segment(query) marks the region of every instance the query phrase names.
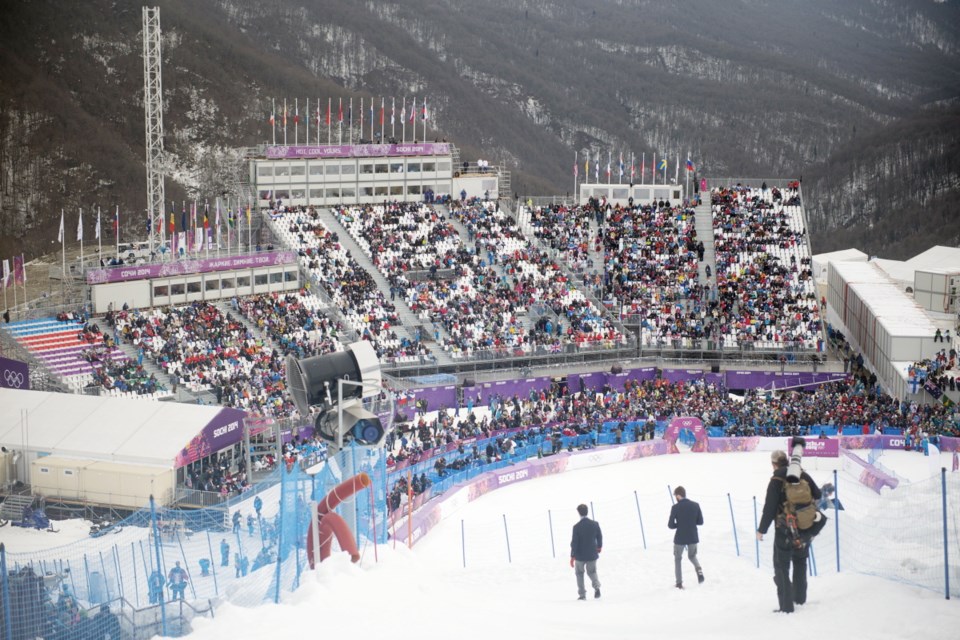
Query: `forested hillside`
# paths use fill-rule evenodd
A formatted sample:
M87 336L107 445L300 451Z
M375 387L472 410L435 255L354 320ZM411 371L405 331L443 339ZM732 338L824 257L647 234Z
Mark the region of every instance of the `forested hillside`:
M960 177L960 10L953 0L764 0L658 2L642 0L323 0L316 2L234 0L207 2L161 1L165 143L169 158L168 199L205 198L234 189L243 178L242 148L270 141L270 100L309 101L428 98L432 131L458 144L466 157L484 157L513 171L513 189L523 194L563 194L572 190L573 157L644 156L690 156L705 177L802 177L817 252L851 245L887 257L905 257L933 243L957 244L960 230L957 200ZM145 194L141 7L124 2L37 0L9 3L0 14L0 253L44 251L55 236L61 209L121 206L124 234L138 234L144 226Z

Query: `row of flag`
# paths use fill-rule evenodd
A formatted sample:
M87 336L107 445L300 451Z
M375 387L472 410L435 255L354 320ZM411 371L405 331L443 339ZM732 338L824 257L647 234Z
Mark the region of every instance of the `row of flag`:
M371 140L375 137L375 129L378 124L381 139L386 138L386 124L390 124L390 138L396 138L396 125L401 125L401 136L406 142L406 125L411 125L415 140L417 121L421 122L425 132L431 114L426 97L418 104L416 96L412 98L408 110L407 98L402 98L398 113L395 97L388 102L381 96L378 110L375 98L359 98L359 111L354 111L354 98L349 98L346 104L341 96L335 106L330 97L324 111L320 98L315 101L315 107L311 109L309 97L305 101L303 122L306 126L305 143L310 144L310 125L314 122L316 144L320 144L321 131L324 124L327 129L328 144L332 144L332 131L334 122L338 130L338 144L342 143L342 130L345 124L349 132L353 130L355 122L359 124L360 136L364 134L365 126L369 126ZM277 128L281 129L283 136L283 144L287 144L287 128L291 119L294 126L294 144L299 144L299 126L301 122L299 98L295 98L291 109L288 105L287 99L283 100L282 109L278 110L276 101L272 101L268 122L272 131L273 143L276 144Z
M4 289L12 285L25 285L27 280L25 265L24 254L11 258L3 259L2 264L2 285Z
M628 177L631 183L636 182L638 166L636 166L634 154L630 154L626 162L622 150L619 155L619 162L614 165L612 152L608 152L608 157L605 169L606 180L612 182L614 166L616 166L619 179L622 184L624 177ZM659 173L662 175L662 181L666 183L669 164L669 157L665 154L658 159L654 153L652 162L649 168L652 181L655 185ZM602 159L598 150L592 163L595 181L599 182L601 174ZM639 183L645 183L648 168L645 159L645 152L641 157L639 169ZM587 153L583 166L585 179L590 179L591 155ZM680 153L675 155L675 182L679 182L680 172ZM685 170L689 174L695 171L695 165L688 155L684 163ZM579 178L580 165L577 151L574 159L573 174L575 179Z

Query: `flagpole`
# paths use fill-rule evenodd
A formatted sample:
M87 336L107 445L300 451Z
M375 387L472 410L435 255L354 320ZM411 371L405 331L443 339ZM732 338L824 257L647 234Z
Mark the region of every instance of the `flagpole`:
M385 99L382 95L381 100L381 109L380 118L381 132L381 136L380 140L381 144L385 142L385 118L384 114L385 110Z
M429 114L427 110L427 100L425 97L423 101L422 112L422 136L423 142L427 142L427 121L429 117Z
M96 234L98 242L98 253L102 261L103 258L102 249L101 226L101 209L98 204L98 212L96 228ZM151 232L153 222L151 220Z
M66 277L67 277L65 263L65 240L64 217L64 211L62 208L61 211L60 238L62 250L62 278L61 280L62 284L65 283Z
M219 257L221 249L221 245L220 208L220 198L218 195L216 198L216 229L215 233L217 248L217 256Z
M358 143L362 141L364 130L364 99L365 98L361 97L360 108L360 128L359 126L360 131ZM352 142L352 135L351 137L351 144Z
M406 120L405 105L405 96L403 99L401 112L400 117L402 134L401 137L401 143L406 143L405 134L405 124Z
M272 140L272 144L276 146L276 120L275 113L276 115L275 103L275 99L271 98L271 118Z
M251 212L251 204L248 196L247 218L248 232L248 252L252 252L252 235Z
M309 97L307 97L306 100L305 115L306 113L306 131L305 136L306 144L309 145L310 141L309 128L311 116L309 108Z
M410 116L411 118L413 131L412 132L412 141L414 144L417 142L416 125L416 98L414 95L412 102L411 112Z
M80 258L81 274L83 270L84 259L83 252L83 239L82 216L82 208L79 209L78 224L78 239L80 243Z
M299 116L298 97L295 97L295 114L294 118L295 128L295 146L299 146L298 143L298 138Z
M395 138L395 97L392 97L391 120L391 138Z
M348 145L353 145L353 109L352 111L353 103L353 97L351 97L349 103L349 111L348 109L349 121L348 134L349 136Z
M119 207L120 206L116 205L115 218L114 227L115 225L115 240L116 256L119 257ZM161 231L161 243L165 242L164 241L163 233ZM161 220L161 230L165 222L165 220Z
M332 144L332 118L331 114L332 106L332 97L328 97L327 123L328 131L328 145Z
M338 121L338 145L342 145L342 125L343 121L342 112L342 95L339 100Z
M574 177L574 190L573 190L575 205L578 201L577 195L578 183L578 151L575 149Z
M25 258L23 253L21 253L21 263L22 275L23 297L25 305L27 301L26 283L27 281L27 274Z
M4 309L7 310L8 309L7 296L7 281L10 274L9 269L10 269L9 262L5 260L4 264L6 268L2 271L3 281L3 295L4 299L3 301ZM16 284L14 276L15 302L14 307L16 310Z

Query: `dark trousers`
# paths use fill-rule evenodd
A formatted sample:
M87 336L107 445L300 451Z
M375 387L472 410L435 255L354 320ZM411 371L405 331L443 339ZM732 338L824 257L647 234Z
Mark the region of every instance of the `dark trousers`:
M775 537L773 561L774 567L774 579L776 584L780 611L794 612L794 604L804 604L807 596L807 567L808 549L806 545L801 549L792 548L786 538L778 533Z

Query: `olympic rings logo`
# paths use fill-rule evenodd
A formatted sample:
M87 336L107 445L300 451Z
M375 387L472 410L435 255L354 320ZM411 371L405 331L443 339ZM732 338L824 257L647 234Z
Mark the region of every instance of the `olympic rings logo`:
M8 369L4 369L3 378L6 383L6 386L12 388L21 388L24 382L24 375L20 372Z

